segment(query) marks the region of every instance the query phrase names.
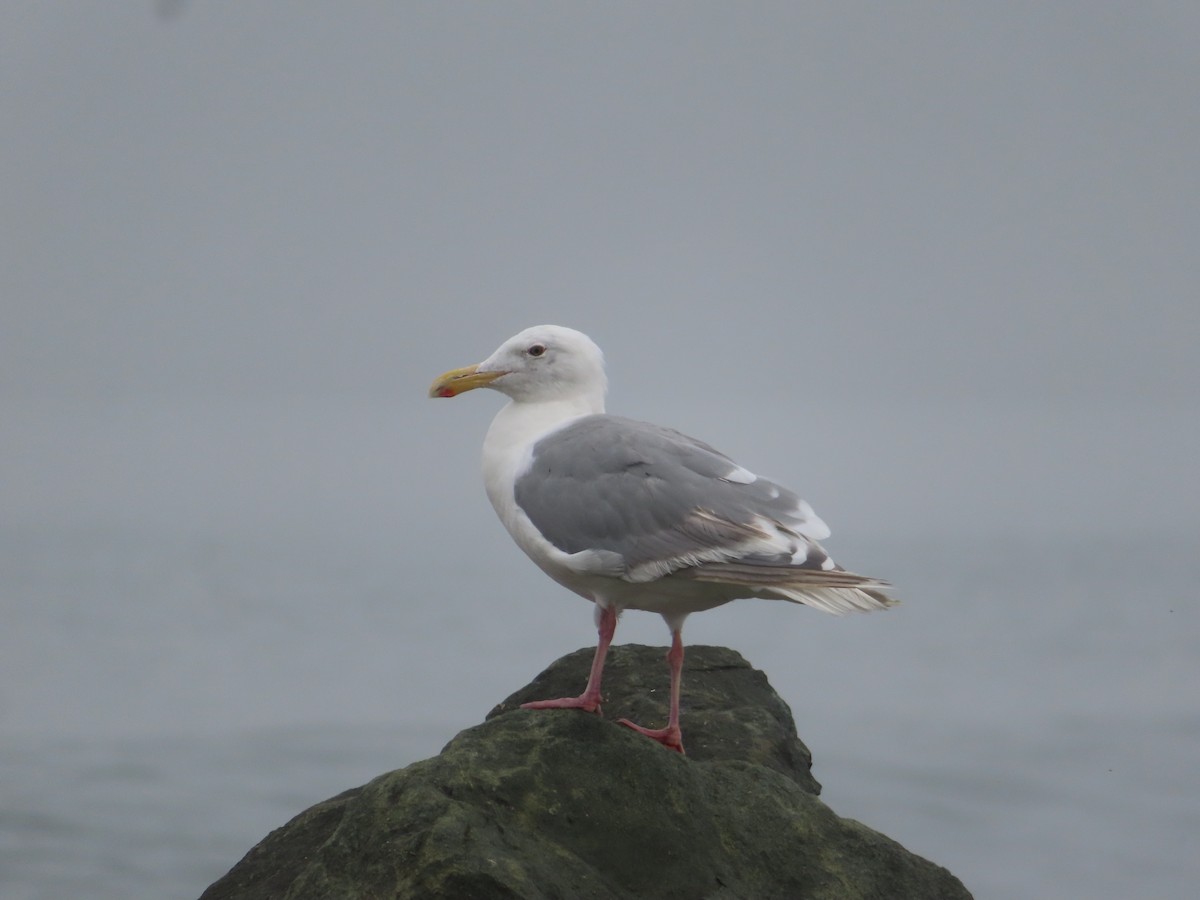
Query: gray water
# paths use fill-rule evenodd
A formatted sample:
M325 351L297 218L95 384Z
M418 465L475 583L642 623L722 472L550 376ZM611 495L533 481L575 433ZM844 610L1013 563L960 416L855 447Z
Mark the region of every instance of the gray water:
M131 530L42 528L4 534L0 652L0 897L194 898L270 830L318 800L429 755L558 655L590 642L590 615L583 603L526 577L526 563L498 539L450 580L472 590L454 595L427 578L418 583L384 544L226 541ZM792 707L828 803L954 871L978 897L1188 898L1200 876L1195 848L1200 829L1200 695L1196 674L1200 616L1192 599L1194 546L1179 538L1002 539L961 536L932 546L865 540L843 549L903 586L904 605L883 615L837 620L783 604L745 601L692 618L685 633L691 643L728 643L762 668ZM656 617L630 613L622 620L617 639L662 643L663 630Z

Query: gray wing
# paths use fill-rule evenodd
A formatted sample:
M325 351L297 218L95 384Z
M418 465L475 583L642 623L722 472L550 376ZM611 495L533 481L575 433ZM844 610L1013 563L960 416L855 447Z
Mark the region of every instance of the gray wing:
M593 414L544 437L534 447L531 464L515 483L515 500L545 538L562 552L601 551L621 557L628 580L646 580L692 566L735 561L829 571L835 566L815 541L828 535L828 528L795 493L769 480L756 477L708 445L673 430L616 416Z

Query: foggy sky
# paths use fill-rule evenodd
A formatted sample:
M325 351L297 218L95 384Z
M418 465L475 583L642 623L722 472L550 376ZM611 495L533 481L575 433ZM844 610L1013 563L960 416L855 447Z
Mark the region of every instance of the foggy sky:
M834 527L881 531L972 521L994 527L1197 527L1194 476L1199 389L1197 338L1200 14L1194 4L481 4L146 3L9 3L0 8L0 157L2 180L0 379L8 473L0 490L8 525L75 518L192 519L204 526L361 520L399 529L412 508L451 518L486 516L476 459L493 398L431 404L423 391L439 371L483 358L504 338L531 323L558 322L590 332L610 359L611 409L689 430L808 496ZM488 521L479 539L501 540Z

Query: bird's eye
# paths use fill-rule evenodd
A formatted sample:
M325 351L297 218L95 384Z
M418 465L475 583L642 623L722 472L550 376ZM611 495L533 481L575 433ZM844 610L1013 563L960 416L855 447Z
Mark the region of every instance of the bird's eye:
M528 355L532 357L542 357L546 351L546 347L541 344L535 344L530 346L527 350Z

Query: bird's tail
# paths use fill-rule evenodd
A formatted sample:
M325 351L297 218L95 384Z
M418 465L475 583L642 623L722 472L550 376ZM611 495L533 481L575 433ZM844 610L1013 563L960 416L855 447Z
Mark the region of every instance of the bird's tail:
M718 563L706 563L676 572L676 577L682 576L701 582L741 586L753 589L756 596L786 600L806 605L839 616L850 612L866 612L884 609L899 602L885 593L891 587L887 582L839 569L824 570L783 564L773 564L755 561L733 561Z

